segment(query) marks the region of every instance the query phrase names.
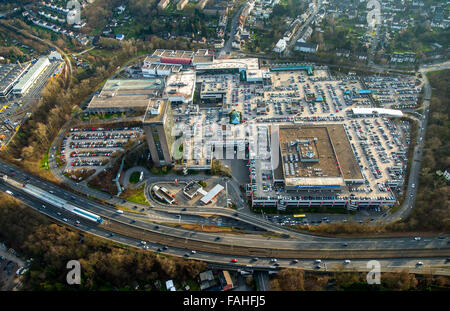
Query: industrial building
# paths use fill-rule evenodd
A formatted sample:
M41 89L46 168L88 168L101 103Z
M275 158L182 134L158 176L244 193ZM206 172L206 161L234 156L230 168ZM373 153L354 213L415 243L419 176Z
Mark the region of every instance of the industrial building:
M27 63L22 65L16 64L12 64L0 65L0 97L5 97L9 95L14 86L29 68L31 63Z
M22 95L26 94L29 89L37 80L41 73L43 73L46 68L51 64L47 56L39 58L31 67L19 80L17 84L13 87L12 92L17 95Z

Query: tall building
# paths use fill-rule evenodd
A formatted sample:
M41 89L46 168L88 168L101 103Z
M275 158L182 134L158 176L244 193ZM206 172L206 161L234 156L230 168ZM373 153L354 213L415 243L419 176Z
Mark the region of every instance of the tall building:
M172 153L172 146L175 139L172 135L172 131L174 124L171 106L167 99L152 99L149 104L143 119L143 129L144 129L152 160L156 167L167 166L172 165L173 158Z

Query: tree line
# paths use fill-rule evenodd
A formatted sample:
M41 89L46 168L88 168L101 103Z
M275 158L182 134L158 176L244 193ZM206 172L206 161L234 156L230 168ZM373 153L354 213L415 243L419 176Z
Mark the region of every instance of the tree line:
M405 270L394 272L382 272L380 278L381 284L368 284L366 277L367 273L352 271L344 271L340 269L335 272L309 272L299 269L284 269L272 276L270 282L270 290L275 291L321 291L328 290L351 291L400 291L447 290L450 286L450 278L446 276L434 276L431 274L420 275L411 273Z

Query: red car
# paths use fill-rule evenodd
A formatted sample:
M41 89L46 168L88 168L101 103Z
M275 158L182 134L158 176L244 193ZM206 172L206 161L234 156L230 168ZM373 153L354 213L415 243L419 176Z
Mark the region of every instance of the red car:
M233 258L231 261L234 263L238 262L236 261L238 260Z

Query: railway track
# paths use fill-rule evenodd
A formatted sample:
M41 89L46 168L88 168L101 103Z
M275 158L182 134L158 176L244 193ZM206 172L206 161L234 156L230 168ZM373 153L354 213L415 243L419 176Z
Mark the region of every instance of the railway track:
M233 256L234 255L257 257L289 258L308 259L320 258L325 259L376 259L389 258L446 257L450 256L450 248L434 249L429 248L421 249L378 249L374 250L366 249L327 250L299 249L280 249L231 245L218 242L210 242L196 239L192 237L193 234L180 237L156 232L141 228L109 218L100 227L108 231L122 235L138 239L178 248L186 248L192 250Z

